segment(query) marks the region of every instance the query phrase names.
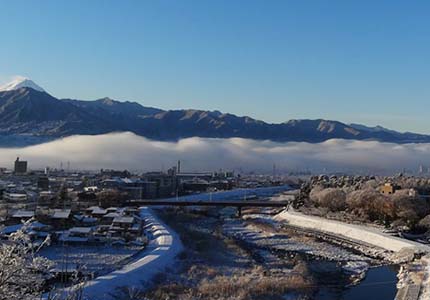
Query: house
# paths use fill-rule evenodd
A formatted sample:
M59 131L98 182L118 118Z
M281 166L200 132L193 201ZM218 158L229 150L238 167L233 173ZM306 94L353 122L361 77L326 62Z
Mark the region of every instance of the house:
M43 191L48 191L49 189L49 178L46 176L39 176L37 180L37 185L38 189L42 190Z
M393 194L398 190L400 190L400 186L392 184L393 183L385 183L384 185L380 187L380 192L385 195L389 195Z
M41 191L40 193L39 191L38 205L39 207L43 206L47 207L51 206L54 202L55 200L56 194L51 191Z
M51 226L42 223L35 221L37 222L33 222L26 224L21 223L14 225L6 226L0 230L0 235L9 235L23 229L32 237L35 238L46 238L49 234L50 229L51 231Z
M114 212L110 212L108 213L102 217L101 223L107 225L105 224L109 224L109 225L113 223L114 219L121 216L120 213Z
M93 217L98 218L98 219L103 217L106 213L107 215L107 210L104 209L97 206L93 206L86 209L86 212Z
M58 229L67 227L67 225L69 225L71 221L71 210L69 209L55 209L51 211L49 218L50 223L53 227Z
M81 226L86 227L90 226L94 226L97 224L98 220L99 219L90 216L78 214L73 216L74 221Z
M66 220L70 218L71 212L71 210L69 209L54 209L52 214L51 215L51 219L62 219Z
M123 211L125 215L130 216L131 216L135 215L139 213L139 210L137 208L129 207L125 207Z
M74 227L62 233L59 239L59 241L69 243L86 243L92 240L93 228L89 227Z
M108 213L113 212L117 212L119 209L116 207L110 207L106 209Z
M116 217L113 221L108 233L111 238L119 238L129 240L131 240L135 238L137 233L136 228L132 230L135 223L135 219L134 217L126 216L119 216L121 217Z
M30 237L34 240L40 239L44 239L48 237L52 228L52 226L41 223L36 221L36 222L31 223L29 227L29 231L28 233Z
M128 230L133 226L134 222L134 217L125 216L115 217L112 223L111 229L118 231L124 231Z
M12 222L17 223L22 223L23 221L27 221L30 219L34 218L35 214L34 211L23 210L19 210L15 212L14 212L11 217Z

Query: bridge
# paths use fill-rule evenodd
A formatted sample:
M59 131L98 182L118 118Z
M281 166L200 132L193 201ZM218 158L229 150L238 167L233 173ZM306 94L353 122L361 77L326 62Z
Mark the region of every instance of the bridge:
M238 215L241 216L241 211L243 207L280 207L278 208L287 207L290 203L290 201L261 201L251 200L249 201L243 200L183 200L132 200L128 201L128 205L143 206L207 206L236 207L238 210Z

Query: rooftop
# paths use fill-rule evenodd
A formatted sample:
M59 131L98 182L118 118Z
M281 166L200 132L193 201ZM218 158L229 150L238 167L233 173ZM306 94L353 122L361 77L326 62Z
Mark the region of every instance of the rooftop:
M121 223L132 224L134 221L134 217L116 217L113 221L113 223Z
M51 218L56 219L68 219L70 216L71 211L70 209L67 209L63 210L54 210L54 212L51 216Z

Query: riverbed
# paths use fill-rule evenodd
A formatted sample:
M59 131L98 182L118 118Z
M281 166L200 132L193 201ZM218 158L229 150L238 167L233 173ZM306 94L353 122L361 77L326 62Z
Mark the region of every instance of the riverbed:
M185 247L185 251L180 255L178 264L167 273L159 274L146 294L148 299L203 299L207 298L216 299L311 299L324 300L375 299L382 300L394 299L396 293L397 267L384 265L382 261L361 254L346 248L284 228L275 223L272 216L278 211L270 209L246 209L242 218L237 218L234 208L193 208L159 209L158 214L170 227L178 233ZM199 199L242 200L248 195L267 197L289 189L285 187L233 191L196 195Z
M148 294L148 299L162 299L166 294L175 295L172 299L189 299L205 290L217 289L214 283L212 287L208 282L214 282L220 285L225 284L222 280L229 279L244 283L235 289L243 288L245 290L229 298L223 293L212 299L283 299L287 296L291 299L316 299L320 300L343 299L394 299L396 291L396 269L381 265L373 259L361 256L340 247L306 237L296 236L291 232L275 234L268 229L257 228L253 237L249 234L237 234L237 226L244 221L225 217L225 209L220 216L214 209L198 210L168 210L158 211L159 216L180 235L186 250L181 254L178 266L167 274L160 274ZM245 286L261 281L280 282L289 288L269 287L273 291L268 295L260 291L250 290ZM346 268L351 261L369 267L362 271L348 272ZM294 274L297 281L296 288L287 281L280 281ZM236 237L229 231L236 232ZM333 253L332 259L328 253ZM364 280L358 281L362 276Z

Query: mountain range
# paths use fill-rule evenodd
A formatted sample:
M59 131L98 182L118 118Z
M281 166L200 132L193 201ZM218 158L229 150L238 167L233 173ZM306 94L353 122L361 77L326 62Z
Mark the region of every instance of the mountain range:
M89 101L70 99L59 99L49 94L42 88L29 79L21 78L0 88L0 146L14 146L40 143L72 135L92 135L128 131L154 140L171 141L189 137L228 138L235 137L282 142L292 141L317 143L332 139L369 140L397 143L423 143L430 142L430 136L426 135L407 132L403 133L387 129L380 126L373 127L357 124L346 124L341 122L320 119L314 120L292 120L277 124L268 123L248 117L219 112L188 109L184 110L164 110L156 108L143 106L135 102L122 102L107 98Z

